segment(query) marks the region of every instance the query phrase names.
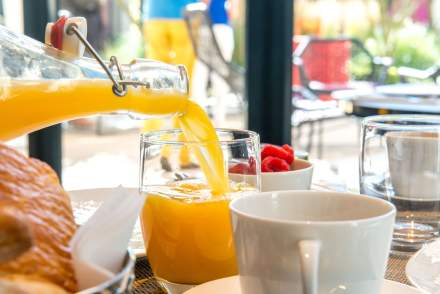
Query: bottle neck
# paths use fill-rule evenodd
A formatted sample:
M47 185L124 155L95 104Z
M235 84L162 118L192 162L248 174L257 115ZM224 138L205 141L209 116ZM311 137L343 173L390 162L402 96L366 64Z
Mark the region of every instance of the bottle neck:
M120 65L122 79L117 67L108 63L105 64L110 70L113 77L120 83L135 87L144 87L153 91L166 92L173 92L184 95L188 95L188 87L189 83L186 70L183 66L175 66L156 61L144 59L136 59L131 62L132 63ZM81 68L82 73L85 78L96 79L110 79L107 73L96 60L88 58L81 58L74 62Z

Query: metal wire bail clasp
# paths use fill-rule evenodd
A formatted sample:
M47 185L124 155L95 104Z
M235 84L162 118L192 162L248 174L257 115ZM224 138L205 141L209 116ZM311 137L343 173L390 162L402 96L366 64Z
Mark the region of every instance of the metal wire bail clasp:
M82 34L78 28L76 24L73 23L68 25L65 32L69 35L75 34L102 67L106 73L113 83L112 90L114 94L121 97L126 95L128 90L127 89L127 85L131 81L124 81L123 73L121 68L116 57L112 56L110 59L110 68L106 65L104 61L95 50L87 40ZM111 69L114 66L116 66L119 76L119 82L113 75Z

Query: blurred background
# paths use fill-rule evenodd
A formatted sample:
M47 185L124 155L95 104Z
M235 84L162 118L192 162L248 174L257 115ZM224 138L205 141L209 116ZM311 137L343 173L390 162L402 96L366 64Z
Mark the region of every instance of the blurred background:
M292 116L290 128L295 149L305 153L322 168L315 176L325 178L330 174L336 184L357 187L359 140L359 122L362 117L373 114L395 113L396 109L391 107L367 107L355 104L351 90L372 92L372 86L407 85L428 85L434 89L427 99L436 99L440 56L440 0L295 0L292 42ZM246 66L246 2L252 5L252 1L238 0L62 0L49 2L56 6L56 15L83 16L88 20L88 40L103 57L117 56L120 61L127 63L136 58L151 58L187 66L191 79L191 97L205 107L218 128L247 128L247 102L243 91ZM125 115L103 115L75 120L63 124L63 182L66 189L113 186L117 184L137 186L138 177L139 133L153 129L156 124L132 119ZM1 23L19 32L24 32L26 0L2 0L0 4ZM27 136L8 143L27 153ZM418 101L399 112L421 112Z

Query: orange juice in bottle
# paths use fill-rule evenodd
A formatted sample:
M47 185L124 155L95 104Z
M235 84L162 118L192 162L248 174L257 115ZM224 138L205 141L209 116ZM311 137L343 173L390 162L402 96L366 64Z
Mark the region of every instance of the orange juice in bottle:
M140 88L130 89L124 97L117 97L112 92L112 82L102 79L89 80L85 79L71 80L44 80L40 81L30 80L16 80L0 79L0 141L4 141L43 127L51 125L57 122L94 114L121 111L129 111L151 115L163 115L184 112L188 103L187 96L181 93L162 92Z
M155 61L137 59L129 64L119 65L114 59L112 63L101 64L99 56L95 59L78 57L39 42L35 40L13 32L0 25L0 141L4 141L59 122L88 115L121 111L146 115L173 115L179 113L184 113L187 105L188 82L185 69L181 66L174 66ZM114 91L116 81L124 91L118 92Z

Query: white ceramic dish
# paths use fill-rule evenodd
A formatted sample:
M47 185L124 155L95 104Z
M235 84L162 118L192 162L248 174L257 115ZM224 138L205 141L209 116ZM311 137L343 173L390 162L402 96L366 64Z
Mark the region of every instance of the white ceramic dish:
M284 172L277 172L261 173L261 191L264 192L270 191L293 190L310 190L311 186L312 179L313 173L313 164L308 161L300 159L295 159L293 166L293 170ZM245 175L229 173L229 177L234 181L241 182L243 181L250 184L256 184L255 175Z
M226 294L224 293L233 294L241 294L239 278L238 276L234 276L209 282L198 286L190 290L185 292L184 294ZM426 294L426 292L403 284L388 280L384 280L383 286L382 290L380 294Z
M99 188L95 189L91 189L79 190L67 191L71 199L74 214L76 223L80 225L86 222L92 215L96 210L100 206L104 200L106 196L110 194L114 188ZM129 246L136 256L140 256L145 255L145 250L142 235L141 229L139 221L135 225L132 236L130 240ZM138 188L125 188L132 192L136 192Z
M270 191L285 190L310 190L312 180L313 170L313 166L311 162L305 160L299 159L295 159L293 166L293 170L285 172L277 172L263 173L261 174L262 184L262 192Z
M426 245L409 259L406 268L406 274L409 281L416 287L424 290L428 293L435 294L440 294L440 240L438 240Z

